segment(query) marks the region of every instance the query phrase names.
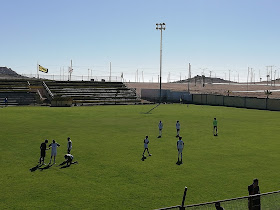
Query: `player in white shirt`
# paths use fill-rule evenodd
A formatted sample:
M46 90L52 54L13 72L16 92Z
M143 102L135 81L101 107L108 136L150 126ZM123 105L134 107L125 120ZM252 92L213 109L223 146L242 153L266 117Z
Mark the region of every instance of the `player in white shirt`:
M144 154L146 150L147 150L147 151L150 157L152 154L149 153L148 145L149 143L148 136L146 136L146 138L144 140L144 152L143 150L142 160L146 159L145 158Z
M182 164L183 163L182 160L182 153L184 146L184 142L182 141L182 137L179 137L179 140L177 142L178 158L177 164ZM180 162L179 158L181 154L181 160Z
M176 123L176 127L177 133L176 137L179 137L180 129L180 124L178 120Z
M61 146L59 145L61 144L56 143L54 139L53 142L54 143L52 143L48 146L52 148L50 161L49 164L51 164L52 158L53 156L54 158L54 163L55 165L55 160L57 153L57 147Z
M72 146L72 142L70 138L71 137L66 138L68 139L67 148L67 153L70 154L71 152Z
M74 156L70 154L66 154L65 156L64 154L65 161L58 166L61 166L67 164L66 166L62 167L63 168L68 167L72 164L78 164L78 161L73 162Z
M162 132L163 124L160 120L158 126L159 130L159 134L158 138L161 138L162 134Z

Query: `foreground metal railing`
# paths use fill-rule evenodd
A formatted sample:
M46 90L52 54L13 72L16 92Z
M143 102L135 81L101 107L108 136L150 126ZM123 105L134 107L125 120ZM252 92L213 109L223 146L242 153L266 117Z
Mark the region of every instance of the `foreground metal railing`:
M259 199L259 204L256 205L260 206L263 209L275 210L279 210L280 208L280 190L276 191L258 194L228 199L214 201L196 204L186 205L184 205L187 189L186 187L185 189L182 203L183 204L174 206L166 207L158 209L157 210L179 209L181 210L188 209L215 209L215 204L219 203L224 209L248 209L248 203L253 200Z

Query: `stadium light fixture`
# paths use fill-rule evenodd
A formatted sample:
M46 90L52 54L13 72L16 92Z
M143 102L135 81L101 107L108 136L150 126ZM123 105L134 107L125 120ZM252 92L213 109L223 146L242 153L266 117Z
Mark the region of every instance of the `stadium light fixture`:
M161 103L161 94L162 96L161 92L161 88L162 72L162 30L165 30L165 25L167 24L163 23L156 23L156 30L160 30L161 34L160 45L160 79L159 77L160 81L160 92L159 103Z

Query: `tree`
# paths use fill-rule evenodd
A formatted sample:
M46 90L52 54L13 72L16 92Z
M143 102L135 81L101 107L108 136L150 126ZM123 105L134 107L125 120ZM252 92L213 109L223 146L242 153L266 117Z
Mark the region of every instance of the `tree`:
M264 91L264 92L268 99L270 97L268 96L272 94L272 92L268 90L266 90Z

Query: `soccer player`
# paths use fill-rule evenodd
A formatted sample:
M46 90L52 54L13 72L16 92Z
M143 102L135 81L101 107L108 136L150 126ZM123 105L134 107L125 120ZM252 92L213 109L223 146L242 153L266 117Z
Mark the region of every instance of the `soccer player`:
M161 138L162 134L162 131L163 125L162 121L159 121L158 127L159 129L159 134L158 138Z
M252 197L249 197L248 200L248 206L249 210L259 210L261 209L260 196L256 196ZM249 195L251 195L260 194L260 190L258 184L258 179L254 179L253 182L253 184L249 185L248 188Z
M46 150L48 150L47 147L48 140L47 139L42 143L41 144L40 148L41 152L39 162L40 164L44 164L45 165L44 161L46 154Z
M214 136L218 136L218 134L217 131L218 133L217 128L217 123L218 123L216 118L214 118L213 123L213 132Z
M4 101L5 103L6 108L8 105L8 99L9 98L5 97Z
M144 149L142 157L143 159L145 157L144 154L146 150L147 150L147 151L150 157L152 154L149 153L148 145L149 143L148 136L146 136L146 138L144 140Z
M182 160L182 153L184 146L184 142L182 141L182 137L179 137L179 140L177 142L178 158L177 164L182 164L183 163ZM181 156L181 162L179 158L179 157Z
M176 137L179 137L180 129L180 124L178 120L176 123L176 127L177 133Z
M65 164L67 164L67 166L70 166L72 164L76 164L79 162L77 161L73 162L74 156L70 154L66 154L65 156L64 154L65 161L58 166L61 166Z
M67 148L67 153L70 154L72 147L72 142L70 138L71 137L66 138L68 139Z
M55 163L56 165L55 160L57 153L57 147L58 147L61 145L55 142L57 141L53 140L53 143L52 143L48 146L52 148L50 161L49 164L51 164L52 158L53 156L54 158L54 165Z

